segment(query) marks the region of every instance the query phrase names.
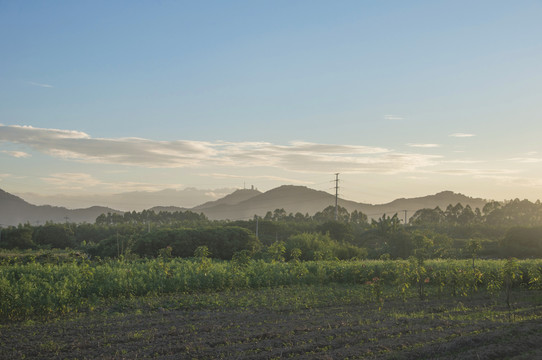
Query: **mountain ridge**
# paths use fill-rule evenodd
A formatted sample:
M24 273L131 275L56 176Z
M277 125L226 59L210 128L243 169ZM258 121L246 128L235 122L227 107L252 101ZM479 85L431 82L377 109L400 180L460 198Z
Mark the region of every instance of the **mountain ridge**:
M312 189L305 186L291 185L283 185L265 192L261 192L255 189L238 189L227 195L217 200L211 201L192 207L164 206L156 206L148 209L156 211L191 211L205 214L210 220L242 220L251 219L254 215L263 216L268 212L277 209L283 209L288 213L313 214L335 204L335 196L324 191ZM64 222L64 221L93 223L98 216L108 212L121 214L125 212L102 206L94 206L86 208L76 209L46 205L34 205L27 202L23 198L11 194L0 189L0 222L3 226L27 223ZM413 198L400 198L385 204L367 204L339 198L338 205L345 208L350 212L357 210L367 215L369 219L392 214L406 212L410 217L418 209L439 207L444 210L450 204L454 205L458 203L481 209L488 201L480 198L474 198L447 190L436 194Z
M251 218L255 215L264 217L267 212L277 209L283 209L288 213L299 213L312 215L328 206L334 206L335 196L323 191L311 189L305 186L287 185L282 185L237 204L225 205L203 209L202 212L211 219L221 219L238 220ZM407 199L397 199L389 203L381 204L367 204L339 198L338 205L345 208L350 212L357 210L367 215L369 219L379 217L385 214L392 214L406 211L411 215L416 211L422 208L434 208L438 206L444 209L450 204L454 205L460 202L465 206L470 205L473 209L477 207L482 208L488 202L483 199L470 197L450 191L443 191L436 194L427 196Z
M114 213L123 213L107 207L99 206L94 206L82 209L68 209L64 207L60 207L48 205L34 205L27 202L23 199L0 189L0 223L5 226L10 225L15 225L27 223L46 223L47 221L58 222L62 222L69 221L78 223L91 222L93 223L100 214L109 212Z

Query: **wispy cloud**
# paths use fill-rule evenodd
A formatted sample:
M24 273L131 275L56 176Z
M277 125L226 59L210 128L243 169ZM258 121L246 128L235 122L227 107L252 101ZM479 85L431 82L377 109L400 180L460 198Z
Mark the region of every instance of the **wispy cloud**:
M264 175L239 175L220 173L202 173L197 175L216 178L222 178L226 179L228 178L258 180L269 180L276 181L284 183L297 184L311 185L315 183L314 182L295 179L283 177Z
M67 190L86 190L97 187L111 191L120 191L124 192L133 191L158 191L164 189L174 189L182 187L179 183L173 184L134 182L109 182L103 181L87 173L55 173L46 177L42 177L41 180L60 189Z
M30 157L32 156L28 153L20 151L12 151L4 150L0 152L10 155L10 156L14 157L19 158L25 158Z
M465 138L477 136L475 134L465 133L454 133L449 135L450 137Z
M45 182L58 187L70 189L84 189L89 187L93 187L98 185L102 185L104 183L89 174L83 173L57 173L51 175L47 177L40 178Z
M518 173L518 170L500 169L484 169L462 168L453 168L451 169L437 170L436 173L444 174L449 175L454 175L458 176L467 175L478 177L490 176L495 177L503 176L507 176Z
M491 180L500 185L518 187L518 186L539 189L542 185L542 179L522 176L498 175L487 174L485 175L477 175L476 178L484 179L487 180Z
M80 131L35 128L30 126L0 126L0 141L27 145L34 149L58 158L86 162L157 168L205 167L210 166L244 167L262 166L279 168L293 171L326 173L337 171L348 173L385 173L392 174L416 170L420 168L435 165L440 156L415 153L401 153L386 148L356 145L321 144L297 141L284 145L280 145L267 142L209 142L185 140L169 141L157 141L138 138L94 138Z
M409 143L406 145L410 147L421 148L436 148L442 146L439 144L433 144L429 143L425 144L417 143Z
M403 116L393 115L389 114L391 115L384 115L384 119L387 120L403 120L404 118Z
M55 87L49 84L40 83L34 82L29 82L27 83L33 86L45 88L52 88Z
M538 163L542 162L542 158L528 157L518 157L516 158L510 158L509 161L511 161L521 163Z
M444 163L462 164L477 164L485 162L481 160L448 160L443 162Z

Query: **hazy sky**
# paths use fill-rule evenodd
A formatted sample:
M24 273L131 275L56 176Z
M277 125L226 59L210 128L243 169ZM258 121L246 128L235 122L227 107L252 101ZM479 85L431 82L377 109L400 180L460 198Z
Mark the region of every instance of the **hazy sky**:
M284 184L297 184L332 192L334 173L340 173L342 197L360 202L381 203L400 197L422 196L447 189L473 196L500 200L515 198L542 199L542 0L497 1L294 1L0 1L0 188L12 193L65 194L104 194L130 191L193 187L207 189L256 185L262 191Z

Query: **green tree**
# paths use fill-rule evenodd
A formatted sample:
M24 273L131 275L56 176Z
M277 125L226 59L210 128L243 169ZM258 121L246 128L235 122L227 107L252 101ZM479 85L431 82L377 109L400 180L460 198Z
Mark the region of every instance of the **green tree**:
M377 229L380 235L384 236L397 231L400 227L400 221L398 217L397 213L391 217L384 214L377 220L372 220L371 226L376 229Z
M330 205L320 212L317 212L313 217L314 220L320 222L331 221L335 221L335 206ZM350 222L350 215L347 209L338 205L337 210L338 215L337 217L337 221L344 222Z
M339 241L344 241L351 242L353 239L353 231L351 226L347 223L331 220L317 226L317 231L323 234L328 234L333 239Z
M351 222L355 224L368 224L368 219L367 215L358 210L354 210L350 215L350 222Z
M280 209L275 209L273 213L273 221L279 221L284 220L287 216L287 215L286 211L282 208Z
M433 225L440 224L445 220L445 215L443 211L437 206L436 208L432 209L425 208L416 211L409 221L411 224L418 225Z
M34 233L35 241L38 245L43 246L48 246L59 249L70 248L74 246L75 241L74 232L69 224L63 224L47 223L46 225L38 227Z
M466 248L467 252L471 255L472 259L472 264L473 270L475 267L475 257L476 259L478 253L482 248L481 242L478 240L473 239L469 240L466 246Z
M272 245L268 247L267 251L274 263L275 262L282 262L286 259L284 259L284 255L286 251L285 245L283 241L277 241L272 244Z

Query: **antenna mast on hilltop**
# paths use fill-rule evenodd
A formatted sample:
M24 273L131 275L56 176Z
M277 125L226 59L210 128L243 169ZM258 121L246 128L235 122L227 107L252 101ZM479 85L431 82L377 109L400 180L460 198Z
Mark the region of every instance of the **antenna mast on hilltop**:
M335 221L339 220L338 219L338 201L339 177L338 179L339 173L335 173L335 211Z

